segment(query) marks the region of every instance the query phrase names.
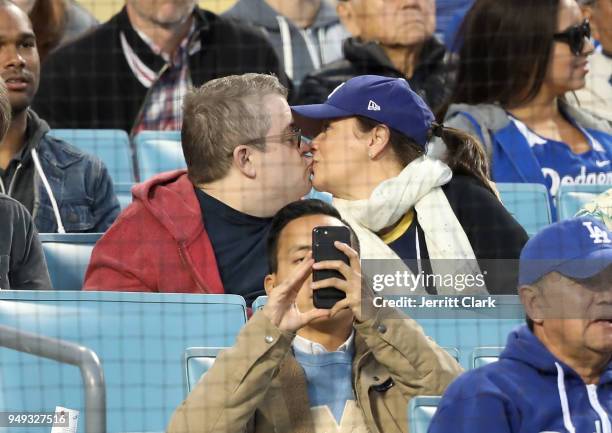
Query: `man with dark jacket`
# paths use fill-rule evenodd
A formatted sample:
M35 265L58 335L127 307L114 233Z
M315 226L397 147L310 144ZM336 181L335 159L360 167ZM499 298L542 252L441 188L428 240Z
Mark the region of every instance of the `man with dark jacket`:
M449 82L452 65L451 58L444 45L433 36L435 29L435 0L421 0L409 2L393 2L382 0L339 0L337 8L339 17L352 36L344 41L343 46L344 59L334 62L307 76L303 81L296 99L298 104L322 103L337 86L353 77L361 75L380 75L390 77L407 79L411 88L420 95L435 113L443 103L452 87Z
M498 361L467 372L450 385L441 401L428 433L463 433L610 432L612 415L612 234L601 221L588 217L581 217L556 223L543 229L526 244L520 256L519 295L527 315L527 324L512 331L508 337L507 344Z
M0 290L51 290L51 284L45 259L40 241L37 232L30 215L25 207L15 200L0 193L0 216L2 220L0 227Z
M265 255L265 239L273 215L284 205L305 195L310 189L310 158L306 157L309 149L301 141L301 133L293 127L292 115L286 99L287 90L276 77L260 74L245 74L212 80L185 96L182 144L188 170L164 173L133 187L134 200L95 246L85 280L85 290L206 293L226 293L242 295L249 304L258 296L264 294L262 282L268 271Z
M331 226L348 228L335 208L318 200L300 200L281 209L273 219L267 244L270 274L264 279L268 300L263 310L256 313L242 329L234 346L223 352L187 398L176 410L167 429L168 433L267 432L295 433L299 432L408 433L407 404L415 395L439 395L462 369L449 354L426 335L417 323L399 311L389 307L373 310L372 292L362 286L362 273L355 233L351 234L351 245L335 241L335 248L348 257L349 263L329 261L315 263L312 257L312 232L315 227ZM317 309L313 302L313 291L334 286L346 295L330 309ZM312 269L340 272L341 277L313 282Z
M55 128L107 128L122 129L132 134L145 130L179 130L182 122L182 99L190 86L198 86L214 78L247 72L274 73L281 77L285 77L274 51L261 31L233 22L197 7L195 0L179 0L160 4L149 0L127 0L126 5L119 13L91 33L53 53L44 64L41 90L35 101L35 109Z
M102 162L97 158L86 154L69 144L48 135L49 127L29 106L38 89L40 68L35 38L29 18L22 10L8 0L0 0L0 75L6 83L12 114L12 120L7 134L0 142L0 192L9 195L22 203L31 214L39 232L102 232L110 226L121 210L114 192L111 178Z

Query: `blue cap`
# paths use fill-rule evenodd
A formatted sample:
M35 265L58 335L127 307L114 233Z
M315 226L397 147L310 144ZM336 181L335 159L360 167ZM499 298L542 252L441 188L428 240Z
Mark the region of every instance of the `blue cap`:
M582 217L563 221L553 224L543 229L526 243L520 255L519 274L519 286L533 284L545 275L555 271L567 277L579 279L589 278L599 273L612 264L612 234L602 222L590 217Z
M413 140L424 149L427 143L434 116L430 109L420 96L413 91L405 79L384 77L373 75L363 75L351 79L337 87L323 104L304 105L291 107L294 113L300 116L294 116L297 124L305 130L311 129L299 123L305 120L323 120L357 116L363 116L379 122L402 133Z

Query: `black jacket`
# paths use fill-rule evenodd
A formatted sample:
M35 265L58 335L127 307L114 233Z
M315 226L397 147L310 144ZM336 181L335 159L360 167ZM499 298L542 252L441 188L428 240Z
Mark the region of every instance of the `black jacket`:
M5 195L0 194L0 244L0 290L51 290L51 285L42 247L37 232L30 215L25 207L15 200Z
M125 7L121 12L92 32L53 53L43 65L39 92L34 101L34 110L54 128L115 128L131 132L146 95L147 90L133 74L125 59L121 46L120 33L124 32L128 43L143 62L152 70L159 71L165 64L163 58L154 53L131 26ZM286 84L286 78L272 47L261 32L255 28L233 22L197 7L195 13L196 23L201 30L202 49L188 58L193 86L198 86L212 79L228 75L251 72L274 73Z
M344 59L329 64L307 76L303 81L294 103L301 104L321 103L326 100L328 96L337 86L355 76L372 74L390 77L404 78L403 74L395 68L380 46L374 42L363 42L355 38L348 38L343 45ZM412 77L408 81L412 89L420 95L434 112L443 104L450 93L454 65L450 56L443 45L436 38L432 38L424 44L416 69Z
M442 189L457 219L461 225L469 241L480 268L483 272L488 291L492 294L517 294L518 262L522 248L528 240L528 236L524 229L512 216L492 192L487 189L474 177L456 174ZM422 258L428 258L427 246L425 240L425 236L417 220L417 228L419 232L419 245Z

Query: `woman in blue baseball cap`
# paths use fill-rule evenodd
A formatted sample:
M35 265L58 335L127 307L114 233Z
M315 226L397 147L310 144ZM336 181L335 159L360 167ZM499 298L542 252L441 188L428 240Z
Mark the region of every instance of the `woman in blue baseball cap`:
M325 103L292 107L295 122L307 135L312 137L313 185L317 190L332 193L334 204L355 230L362 245L362 259L400 259L405 262L415 259L431 259L431 269L412 269L413 273L429 272L442 273L441 264L461 260L457 265L484 273L488 293L516 293L517 264L484 263L483 259L517 259L527 238L525 231L504 208L491 187L485 155L476 141L469 135L435 123L432 112L405 80L370 75L353 78L337 88ZM427 146L433 136L439 137L446 146L446 163L426 156ZM436 283L435 288L424 287L429 292L458 294L455 290ZM463 293L484 291L484 287L473 287ZM497 272L505 267L506 272Z

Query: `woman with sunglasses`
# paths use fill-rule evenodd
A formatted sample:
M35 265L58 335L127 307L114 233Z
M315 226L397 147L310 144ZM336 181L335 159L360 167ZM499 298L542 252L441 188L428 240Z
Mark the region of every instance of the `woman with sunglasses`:
M461 44L457 83L451 98L445 121L447 125L472 133L480 138L491 161L492 179L497 182L523 182L544 184L548 188L552 209L555 216L554 198L562 184L612 184L612 133L608 124L565 102L564 93L583 88L588 70L587 57L593 52L588 21L583 20L579 7L574 0L477 0L468 13L459 34Z
M294 121L307 135L315 138L309 143L312 154L312 184L317 190L332 193L334 204L359 237L362 259L377 259L363 262L376 268L366 268L366 274L409 275L410 270L422 282L415 289L414 294L433 293L441 294L516 293L516 260L527 238L525 231L504 208L491 187L486 156L474 138L462 132L435 123L433 114L421 97L411 90L406 80L372 75L354 77L337 88L323 104L292 106ZM444 141L449 149L446 164L426 156L429 141L435 136ZM413 288L404 286L398 289L402 295L409 294ZM465 284L464 278L471 279L470 274L483 280Z

